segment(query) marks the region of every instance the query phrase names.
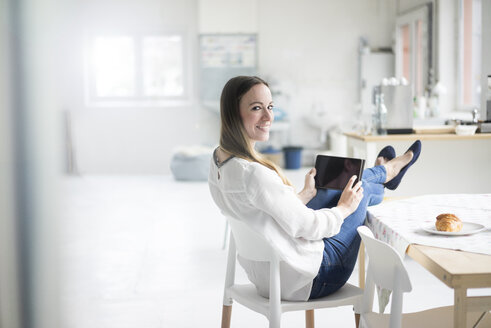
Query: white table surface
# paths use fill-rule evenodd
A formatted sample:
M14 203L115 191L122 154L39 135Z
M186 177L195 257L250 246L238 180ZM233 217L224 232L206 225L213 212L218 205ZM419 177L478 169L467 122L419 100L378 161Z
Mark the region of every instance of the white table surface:
M442 194L440 195L427 195L391 201L386 201L376 206L370 207L367 219L367 224L374 233L375 237L388 243L397 249L402 256L410 244L417 244L491 255L491 194ZM436 216L443 213L452 213L459 217L462 221L483 224L487 229L475 234L462 236L448 236L432 234L423 230L421 226L425 224L430 224L436 222Z

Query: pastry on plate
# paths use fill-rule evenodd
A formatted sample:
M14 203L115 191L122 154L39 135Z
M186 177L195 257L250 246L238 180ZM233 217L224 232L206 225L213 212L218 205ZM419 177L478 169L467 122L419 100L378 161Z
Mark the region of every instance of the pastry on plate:
M453 214L448 213L444 213L437 216L435 225L437 230L440 231L453 232L457 232L461 231L463 225L461 220L456 216Z

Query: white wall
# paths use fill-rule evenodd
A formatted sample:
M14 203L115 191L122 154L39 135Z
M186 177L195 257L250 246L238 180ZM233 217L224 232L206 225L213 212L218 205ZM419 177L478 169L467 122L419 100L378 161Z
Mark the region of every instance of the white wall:
M144 0L138 1L126 0L122 1L102 0L77 1L73 0L65 5L65 23L66 29L63 42L61 63L60 84L64 100L64 109L71 111L73 140L73 144L78 171L83 174L160 174L169 172L169 163L173 148L179 145L214 142L215 137L208 137L211 131L218 129L216 114L200 110L197 101L197 86L193 85L191 102L189 106L169 108L89 108L84 104L83 69L84 33L88 30L146 29L172 27L178 26L186 31L189 37L189 42L192 71L195 71L197 35L197 2L193 0Z
M326 113L333 123L350 129L356 120L354 107L357 97L357 49L359 36L366 36L371 47L392 47L396 15L425 4L427 0L361 0L339 1L309 0L300 1L268 0L182 0L119 0L72 0L65 2L65 31L60 54L60 86L65 110L71 111L76 164L80 173L95 174L156 174L169 173L169 163L173 149L178 145L217 144L219 128L219 115L202 107L199 102L198 33L258 33L259 74L269 82L274 91L281 91L282 95L275 95L275 104L287 111L292 122L290 137L291 143L311 147L320 146L320 130L308 124L306 118L314 111ZM189 35L194 86L190 106L170 108L89 108L85 106L83 96L83 33L87 29L166 27L180 25ZM435 41L438 54L438 77L447 89L447 94L441 97L441 114L449 113L455 109L456 54L456 34L457 0L429 0L433 2L438 13L436 22L439 32ZM483 55L483 67L487 67L487 56ZM489 0L483 0L483 4L489 7ZM483 54L490 53L484 45Z
M259 13L259 63L261 74L271 82L273 89L277 88L287 95L277 100L276 104L288 111L292 122L291 133L292 143L313 147L319 146L320 130L308 124L305 118L315 112L323 111L331 118L333 125L337 123L351 129L355 122L355 105L357 101L358 39L362 36L366 37L371 47L391 47L395 22L395 3L390 0L372 0L328 1L318 0L296 1L269 0L260 2Z
M258 25L259 0L198 0L198 15L199 33L258 33Z
M224 33L257 32L259 36L259 74L270 82L272 87L282 91L285 95L276 99L276 104L288 111L292 120L291 137L293 143L308 146L318 146L319 131L307 124L304 118L316 106L328 112L335 122L353 123L357 81L357 46L359 36L366 36L373 47L391 45L396 6L392 0L353 0L340 2L317 0L295 1L265 0L244 1L232 0L191 0L177 1L167 0L81 1L73 0L66 5L66 27L63 52L64 63L69 67L62 72L60 79L66 109L71 111L75 158L79 172L89 174L157 174L168 173L172 148L178 145L213 144L218 141L219 121L218 115L200 107L198 99L199 86L195 85L191 106L176 108L86 108L83 99L83 34L85 28L144 28L177 24L186 28L190 37L194 59L193 66L197 63L197 32ZM192 68L197 75L196 65Z
M297 1L284 1L278 0L256 1L202 0L200 4L200 31L208 33L258 33L259 65L259 74L269 82L274 92L281 92L282 96L275 96L275 105L287 111L292 122L290 139L292 143L310 147L320 146L320 130L308 124L306 118L314 111L324 112L332 118L332 124L341 124L350 128L355 123L354 108L357 98L357 54L358 40L360 36L366 37L372 47L391 47L395 21L395 8L394 1L386 0L355 0L342 2L317 0ZM231 14L223 15L223 11Z
M292 123L289 138L280 135L280 140L290 139L291 143L311 147L323 146L319 143L321 130L308 124L307 118L313 111L322 112L331 118L329 125L338 124L351 128L355 122L354 109L357 98L357 75L358 63L357 50L359 37L365 36L372 47L391 47L395 19L395 6L393 1L380 0L365 1L361 0L340 2L316 0L300 1L289 1L269 0L265 1L211 0L202 0L200 4L200 31L208 33L258 33L259 64L259 74L268 81L272 89L276 106L286 110ZM222 15L223 11L232 14ZM241 19L236 19L239 12ZM281 95L274 94L281 91Z

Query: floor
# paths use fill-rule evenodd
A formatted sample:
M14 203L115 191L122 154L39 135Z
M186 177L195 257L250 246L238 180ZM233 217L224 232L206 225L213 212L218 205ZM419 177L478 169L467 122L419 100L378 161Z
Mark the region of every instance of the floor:
M226 260L226 251L222 249L225 223L209 194L206 182L177 182L170 176L140 176L136 177L94 176L74 176L65 178L62 186L61 227L61 286L63 313L61 328L141 328L220 327L222 297ZM414 311L453 303L453 292L411 259L405 259L411 275L414 290L405 296L404 311ZM354 327L352 310L348 307L315 311L317 327ZM232 327L267 327L267 319L239 305L234 305L232 316ZM304 327L304 317L300 311L283 315L283 327ZM287 172L297 186L303 179L303 172ZM237 281L246 281L245 275L239 268ZM356 268L350 282L357 284Z

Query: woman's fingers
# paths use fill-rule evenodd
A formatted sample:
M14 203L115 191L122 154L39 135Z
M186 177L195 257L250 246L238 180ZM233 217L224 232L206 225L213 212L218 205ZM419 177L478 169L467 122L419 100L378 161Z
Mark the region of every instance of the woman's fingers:
M355 185L354 183L356 180L357 176L352 176L348 182L342 193L338 202L338 207L342 208L345 212L346 216L347 216L354 212L363 198L363 192L362 181L358 181Z
M316 169L314 168L311 169L311 171L310 169L306 175L308 177L315 177L316 173Z
M362 181L358 181L358 183L352 188L356 191L359 191L357 190L362 189Z
M346 190L352 189L353 184L356 179L357 176L355 175L353 175L348 182L345 188L343 189Z
M315 168L313 168L307 172L305 176L304 187L302 191L298 194L303 203L306 204L317 194L317 190L315 186L315 179L314 179L316 172Z
M353 202L357 205L363 197L363 192L362 181L358 181L350 190L349 188L348 192L353 195ZM356 180L356 177L355 178Z

